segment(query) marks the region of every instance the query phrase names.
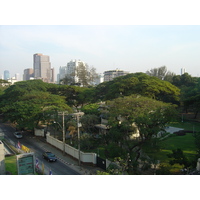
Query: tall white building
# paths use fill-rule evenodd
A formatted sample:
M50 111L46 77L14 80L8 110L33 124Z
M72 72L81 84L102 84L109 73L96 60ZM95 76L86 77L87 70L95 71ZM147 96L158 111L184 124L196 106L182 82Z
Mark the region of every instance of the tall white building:
M181 68L181 74L182 76L185 72L186 74L186 69L185 68Z
M20 74L18 73L15 74L15 78L17 81L21 81Z
M61 80L67 76L68 76L72 79L75 84L80 82L79 81L78 72L81 68L82 67L86 68L87 66L85 62L78 60L70 60L72 61L68 62L66 66L60 67L59 72L58 79L57 77L58 81L59 84L60 80Z
M49 56L41 54L42 53L38 53L33 55L33 62L34 74L34 78L37 79L41 79L45 82L51 82L52 78L51 71L51 65L50 61Z

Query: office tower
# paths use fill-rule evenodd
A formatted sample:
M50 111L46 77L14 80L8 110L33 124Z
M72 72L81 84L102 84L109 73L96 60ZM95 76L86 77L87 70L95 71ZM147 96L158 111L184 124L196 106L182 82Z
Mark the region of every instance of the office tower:
M116 69L117 70L113 70L105 71L104 74L104 82L113 80L115 78L121 76L127 75L129 72L126 72L122 70Z
M34 70L32 68L28 68L24 70L23 79L23 81L29 80L34 77Z
M186 74L186 72L185 68L181 68L181 74L182 76L185 72Z
M41 79L45 82L51 82L51 65L50 61L49 56L37 53L33 55L33 62L34 74L34 78L37 79Z
M4 80L6 80L10 79L10 74L8 70L5 70L4 73Z

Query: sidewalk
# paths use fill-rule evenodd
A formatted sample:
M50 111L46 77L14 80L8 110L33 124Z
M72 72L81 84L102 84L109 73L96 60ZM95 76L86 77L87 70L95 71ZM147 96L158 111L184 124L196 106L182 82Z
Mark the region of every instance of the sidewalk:
M92 166L85 164L81 164L81 166L78 165L78 160L74 159L65 153L64 155L63 152L50 144L47 143L45 138L39 137L37 137L38 140L42 142L42 147L44 151L49 151L53 153L57 158L60 161L74 170L82 175L96 175L96 172L97 170L102 171L102 169L98 167L94 166Z

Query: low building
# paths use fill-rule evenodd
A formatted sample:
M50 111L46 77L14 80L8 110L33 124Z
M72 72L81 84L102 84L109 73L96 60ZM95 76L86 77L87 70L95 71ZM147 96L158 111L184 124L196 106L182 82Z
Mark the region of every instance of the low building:
M116 69L117 70L113 70L105 71L104 74L104 82L110 81L117 77L122 76L129 74L130 73L122 70Z

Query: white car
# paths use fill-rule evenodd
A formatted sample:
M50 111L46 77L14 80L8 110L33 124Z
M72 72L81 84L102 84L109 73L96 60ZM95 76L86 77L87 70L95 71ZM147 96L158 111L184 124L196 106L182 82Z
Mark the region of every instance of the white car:
M15 132L14 135L17 139L19 139L23 137L22 133L18 132Z

